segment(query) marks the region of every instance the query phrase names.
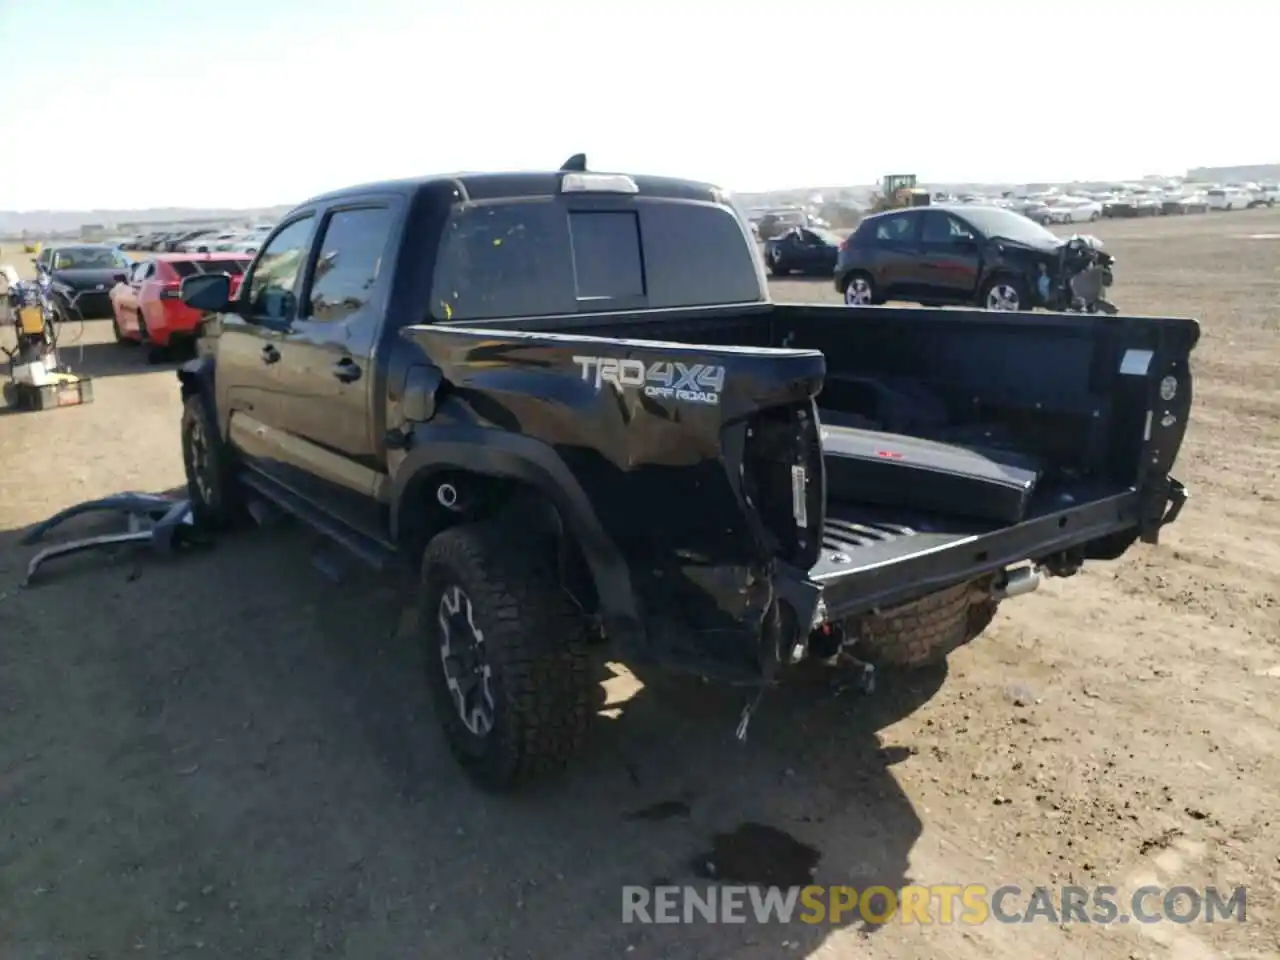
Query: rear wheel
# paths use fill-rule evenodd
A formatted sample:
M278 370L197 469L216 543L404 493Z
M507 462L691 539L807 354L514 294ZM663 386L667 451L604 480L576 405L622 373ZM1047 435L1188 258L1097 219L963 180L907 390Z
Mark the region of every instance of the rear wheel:
M856 272L849 277L844 290L844 304L851 306L862 306L873 305L876 301L874 282L870 275L863 272Z
M585 622L539 551L512 542L512 531L492 521L453 527L432 538L424 553L419 601L419 620L433 702L450 749L467 774L487 790L508 791L531 779L561 769L579 749L585 737L593 707Z

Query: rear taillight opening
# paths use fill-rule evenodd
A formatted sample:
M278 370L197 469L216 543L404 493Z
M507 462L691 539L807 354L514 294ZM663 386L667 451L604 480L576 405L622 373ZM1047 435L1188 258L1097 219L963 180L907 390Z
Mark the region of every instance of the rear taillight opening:
M167 284L160 290L159 297L162 300L175 300L180 298L180 289L176 282L171 284Z
M746 428L743 456L743 491L762 524L770 554L807 571L816 563L821 550L821 534L825 513L825 478L818 417L813 401L764 410L751 417Z

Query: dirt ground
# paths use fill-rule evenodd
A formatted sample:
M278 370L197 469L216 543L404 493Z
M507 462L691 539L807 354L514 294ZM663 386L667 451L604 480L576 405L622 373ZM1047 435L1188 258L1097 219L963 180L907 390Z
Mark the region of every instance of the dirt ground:
M745 745L733 741L741 695L679 679L615 676L589 748L566 778L514 799L494 799L474 791L451 762L425 704L420 663L395 590L358 571L336 587L308 562L314 540L291 525L242 533L167 565L123 556L66 561L27 591L17 587L29 549L16 545L20 530L66 504L124 489L163 491L180 485L179 400L172 368L147 366L140 352L111 345L107 321L89 323L64 358L97 378L92 405L38 414L0 414L0 868L0 957L28 960L99 957L602 958L947 957L1232 958L1280 956L1280 392L1280 210L1098 224L1119 262L1114 298L1126 312L1199 317L1204 335L1194 357L1196 408L1177 471L1194 497L1164 540L1005 604L989 634L952 657L946 673L892 679L869 699L810 686L766 697ZM781 829L818 851L816 882L859 885L925 883L1248 886L1246 924L856 925L622 925L622 885L696 881L693 866L718 834L752 821ZM829 280L776 283L779 300L835 300ZM10 246L0 262L30 260Z

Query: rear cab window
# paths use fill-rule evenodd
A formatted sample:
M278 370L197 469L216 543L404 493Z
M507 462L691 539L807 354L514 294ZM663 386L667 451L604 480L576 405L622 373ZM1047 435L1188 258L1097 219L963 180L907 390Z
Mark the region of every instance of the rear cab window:
M679 307L761 302L763 294L754 242L735 210L727 205L681 199L605 196L564 198L560 196L495 200L460 204L454 210L441 237L431 300L431 316L438 320L477 320L615 310Z

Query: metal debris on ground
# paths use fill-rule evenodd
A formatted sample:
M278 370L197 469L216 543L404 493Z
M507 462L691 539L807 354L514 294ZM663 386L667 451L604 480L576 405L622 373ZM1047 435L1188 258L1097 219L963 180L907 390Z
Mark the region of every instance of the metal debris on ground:
M144 545L158 553L167 554L184 545L207 542L199 534L189 500L149 494L128 492L82 503L63 510L35 526L22 537L20 543L25 546L36 544L52 529L70 519L90 512L109 511L123 513L127 520L127 530L120 532L95 535L55 544L39 552L29 561L22 587L28 586L39 568L48 560L93 549L129 545Z

